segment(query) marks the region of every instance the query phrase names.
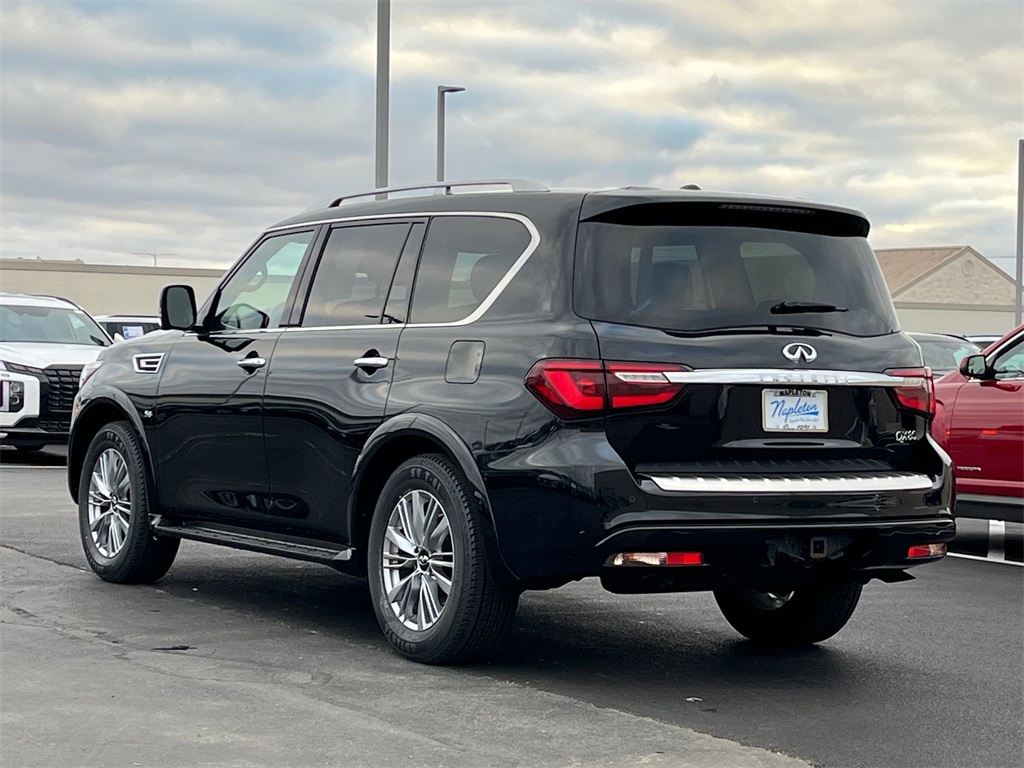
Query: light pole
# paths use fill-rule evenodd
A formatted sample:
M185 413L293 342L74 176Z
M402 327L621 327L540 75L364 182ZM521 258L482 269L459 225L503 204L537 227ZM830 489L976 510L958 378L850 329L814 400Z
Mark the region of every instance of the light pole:
M377 25L376 114L375 167L375 187L379 189L387 186L388 182L389 76L390 14L390 0L378 0ZM377 195L377 199L386 199L386 194Z
M1024 290L1024 139L1020 139L1018 146L1018 184L1016 248L1015 293L1015 325L1020 325L1022 321L1022 290Z
M445 94L460 92L467 90L463 87L438 85L437 91L437 182L444 181L445 121Z

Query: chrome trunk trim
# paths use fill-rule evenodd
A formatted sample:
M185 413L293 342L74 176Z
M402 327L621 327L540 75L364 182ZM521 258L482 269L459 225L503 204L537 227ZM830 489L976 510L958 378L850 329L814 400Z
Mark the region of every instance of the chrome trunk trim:
M713 384L806 385L831 386L879 386L894 387L917 383L900 376L891 376L884 373L840 370L764 369L736 368L738 369L706 369L690 371L665 370L662 375L670 382L688 384L706 383Z
M873 475L839 474L813 477L797 476L701 476L645 475L662 490L672 492L697 493L727 493L760 494L780 493L791 494L814 493L864 493L925 490L933 489L936 482L930 476L909 472L896 472Z

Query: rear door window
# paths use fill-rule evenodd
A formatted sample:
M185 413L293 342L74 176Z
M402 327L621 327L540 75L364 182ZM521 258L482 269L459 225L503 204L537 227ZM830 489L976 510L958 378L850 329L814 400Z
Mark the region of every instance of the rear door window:
M488 297L515 262L526 251L531 238L525 226L516 220L489 216L445 216L432 219L429 225L419 264L412 300L410 322L417 323L457 322L470 316Z
M684 332L697 332L743 326L800 326L865 336L887 334L898 328L895 312L877 262L865 238L742 226L681 226L589 221L580 224L576 258L574 304L578 313L590 319Z
M351 326L380 324L398 260L409 233L410 223L393 223L337 227L331 231L314 274L301 324L305 327L320 326Z

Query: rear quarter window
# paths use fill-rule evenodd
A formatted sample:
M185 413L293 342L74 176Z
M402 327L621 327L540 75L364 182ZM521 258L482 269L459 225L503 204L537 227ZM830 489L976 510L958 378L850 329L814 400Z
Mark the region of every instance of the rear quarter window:
M436 323L457 322L468 317L483 303L530 244L530 234L522 223L513 219L488 216L445 216L432 219L427 230L413 291L410 319L411 323Z

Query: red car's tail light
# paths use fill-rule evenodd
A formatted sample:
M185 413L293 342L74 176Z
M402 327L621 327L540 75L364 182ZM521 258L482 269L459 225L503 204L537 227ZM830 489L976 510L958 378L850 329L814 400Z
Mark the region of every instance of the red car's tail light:
M895 387L894 392L899 403L906 408L932 416L936 414L936 403L932 373L930 369L925 366L920 368L892 369L885 371L889 376L904 378L904 383Z
M594 360L551 359L539 361L532 367L525 380L526 387L550 409L562 418L577 418L595 415L607 410L625 408L659 405L669 402L683 389L684 384L671 382L666 374L672 371L690 370L682 366L672 364L608 362Z

